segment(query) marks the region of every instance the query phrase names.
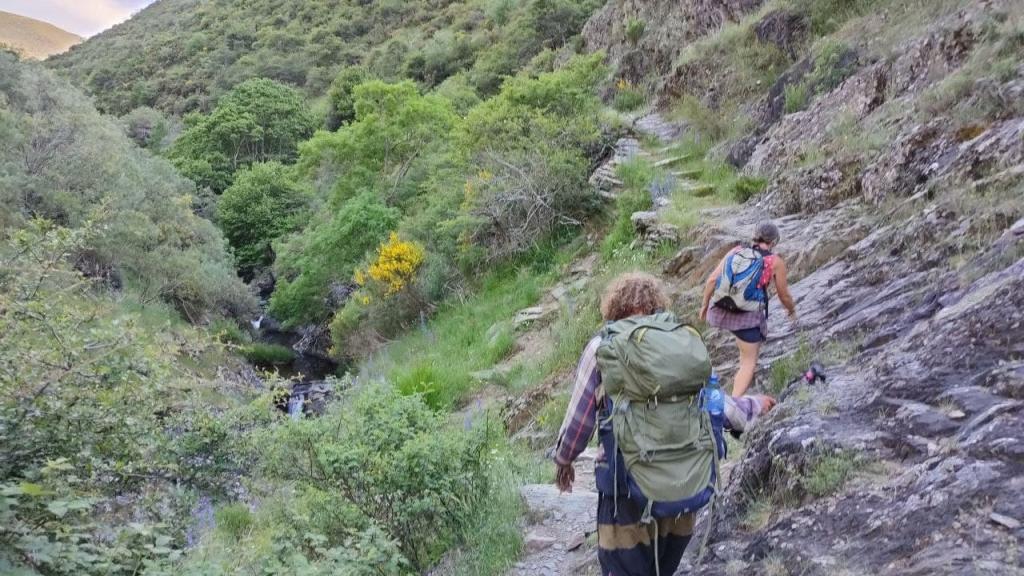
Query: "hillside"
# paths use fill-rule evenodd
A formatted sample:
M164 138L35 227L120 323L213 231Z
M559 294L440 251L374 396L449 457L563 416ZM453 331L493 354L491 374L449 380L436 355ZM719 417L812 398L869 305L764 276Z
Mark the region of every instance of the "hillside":
M357 65L366 67L373 76L388 80L411 78L430 88L461 72L465 73L464 81L483 93L495 93L502 76L512 74L545 48L557 49L575 35L597 2L593 0L545 0L526 2L463 0L418 0L410 2L365 2L354 0L299 0L292 2L237 0L206 2L198 0L158 0L126 22L93 37L66 54L52 60L50 64L96 98L100 110L120 116L139 106L149 106L177 116L192 111L209 111L218 97L248 78L265 77L301 88L308 96L323 96L340 70Z
M22 53L28 58L41 59L67 51L71 47L80 43L83 39L79 36L63 30L51 24L30 18L6 12L0 10L0 45L7 45Z

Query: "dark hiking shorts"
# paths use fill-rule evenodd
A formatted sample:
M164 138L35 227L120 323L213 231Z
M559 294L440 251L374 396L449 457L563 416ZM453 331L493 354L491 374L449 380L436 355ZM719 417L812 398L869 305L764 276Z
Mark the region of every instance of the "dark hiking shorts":
M754 327L738 330L733 330L732 333L741 341L749 343L760 343L766 340L765 339L760 327Z

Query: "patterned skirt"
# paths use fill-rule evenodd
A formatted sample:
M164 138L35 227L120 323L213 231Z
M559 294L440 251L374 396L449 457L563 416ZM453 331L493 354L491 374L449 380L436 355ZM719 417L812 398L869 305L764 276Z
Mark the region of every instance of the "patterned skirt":
M643 511L634 500L619 494L617 506L613 495L600 493L597 516L598 526L598 556L603 576L673 576L692 537L696 514L692 513L673 518L656 520L646 524L640 522Z

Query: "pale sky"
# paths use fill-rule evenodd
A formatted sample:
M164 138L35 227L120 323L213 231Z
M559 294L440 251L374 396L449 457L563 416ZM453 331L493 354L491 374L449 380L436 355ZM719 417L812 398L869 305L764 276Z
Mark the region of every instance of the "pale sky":
M154 1L152 0L0 0L0 10L26 16L47 22L79 35L88 37L123 21L142 8Z

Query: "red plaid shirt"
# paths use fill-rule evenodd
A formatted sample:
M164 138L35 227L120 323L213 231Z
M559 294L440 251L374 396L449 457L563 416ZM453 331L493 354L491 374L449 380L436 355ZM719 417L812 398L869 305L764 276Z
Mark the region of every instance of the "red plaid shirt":
M595 337L589 341L582 354L576 370L572 395L560 431L553 459L560 465L570 464L585 450L596 428L599 403L603 397L603 390L601 386L601 376L596 363L596 352L601 341L600 337ZM604 454L599 454L600 461Z

